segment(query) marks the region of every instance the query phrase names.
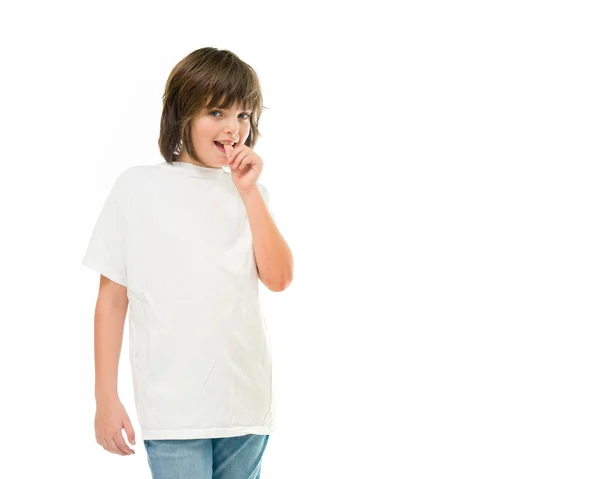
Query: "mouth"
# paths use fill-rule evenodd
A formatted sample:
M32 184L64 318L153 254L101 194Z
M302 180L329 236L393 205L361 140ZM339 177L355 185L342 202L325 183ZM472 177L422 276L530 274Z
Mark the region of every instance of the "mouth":
M214 141L214 143L217 148L220 152L225 153L225 149L223 144L217 141ZM238 143L234 143L230 146L234 147Z

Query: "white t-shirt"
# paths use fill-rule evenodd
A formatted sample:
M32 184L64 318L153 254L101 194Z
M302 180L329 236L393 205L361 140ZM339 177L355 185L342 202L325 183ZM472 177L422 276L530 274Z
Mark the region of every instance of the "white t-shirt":
M135 405L143 439L183 439L229 437L250 434L270 434L275 431L275 408L272 381L271 346L259 299L259 286L250 227L245 207L228 171L224 168L214 169L181 162L164 163L129 167L116 180L100 213L82 264L126 287L129 301L129 347ZM258 187L270 211L268 190L259 182Z

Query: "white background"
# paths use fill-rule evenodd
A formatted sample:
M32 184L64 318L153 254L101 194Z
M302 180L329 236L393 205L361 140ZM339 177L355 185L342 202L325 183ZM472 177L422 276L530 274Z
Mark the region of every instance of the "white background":
M518 2L304 2L300 4L248 2L29 2L3 6L0 13L1 67L1 336L1 476L9 478L150 478L133 403L126 329L119 373L119 393L138 434L135 456L113 456L94 441L93 317L99 276L80 264L94 225L114 179L129 166L161 162L157 145L162 91L171 68L190 51L207 46L231 50L258 71L266 107L256 150L266 164L260 180L269 188L278 226L295 254L295 282L282 294L260 289L276 365L277 427L263 458L263 479L328 478L598 478L600 473L599 300L600 273L599 174L600 81L598 15L590 2Z

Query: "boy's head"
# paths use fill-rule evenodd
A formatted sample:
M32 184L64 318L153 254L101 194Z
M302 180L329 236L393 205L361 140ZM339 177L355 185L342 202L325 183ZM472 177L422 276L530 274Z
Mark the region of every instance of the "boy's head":
M252 68L230 51L207 47L193 52L181 60L172 70L167 80L163 97L163 107L160 126L159 147L162 156L170 163L179 160L188 161L192 160L204 166L213 167L221 167L226 165L226 156L214 142L220 140L242 142L252 149L260 135L258 124L263 109L262 98L258 76Z

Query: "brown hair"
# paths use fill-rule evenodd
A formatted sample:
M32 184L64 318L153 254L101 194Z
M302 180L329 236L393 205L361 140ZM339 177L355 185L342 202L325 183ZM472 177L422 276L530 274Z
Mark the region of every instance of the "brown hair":
M158 143L161 154L169 164L176 160L183 147L195 161L201 162L194 151L191 136L191 124L196 115L204 108L218 108L225 109L238 102L242 104L244 109L253 110L250 119L250 133L244 145L253 148L260 134L258 124L263 109L262 96L258 77L254 69L229 50L221 50L211 47L206 47L194 51L178 62L169 74L162 99L163 105Z

